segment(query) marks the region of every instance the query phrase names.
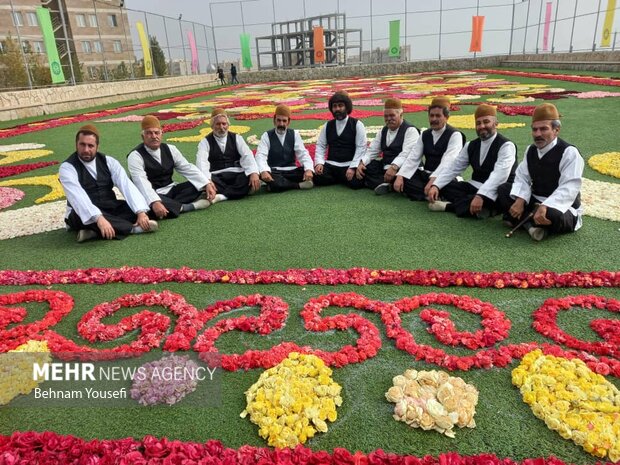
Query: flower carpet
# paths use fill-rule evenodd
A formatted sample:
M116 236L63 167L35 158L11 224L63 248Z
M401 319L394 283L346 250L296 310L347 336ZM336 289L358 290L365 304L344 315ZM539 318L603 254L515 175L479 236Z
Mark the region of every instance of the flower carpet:
M0 408L0 465L21 463L130 464L290 464L557 465L618 461L620 437L620 275L617 243L620 206L616 167L618 148L594 122L597 109L617 106L617 78L497 70L475 70L322 81L249 84L39 121L6 125L0 131L0 359L5 387ZM403 100L407 120L419 127L427 126L425 109L434 95L449 95L453 103L450 122L473 140L473 110L483 100L498 106L501 132L516 142L520 157L531 139L528 128L533 107L545 100L553 101L562 112L563 137L577 146L587 161L582 195L586 213L583 230L534 245L524 234L507 240L499 220L469 221L427 211L425 205L394 196L381 197L334 187L278 195L262 194L161 223L157 234L76 245L74 235L63 230L64 197L56 176L58 165L71 152L75 130L87 120L100 127L103 151L121 159L139 140L139 120L149 112L162 119L166 141L176 144L191 161L198 141L210 132L208 121L213 106L224 106L233 118L232 127L255 149L262 132L270 127L274 103L287 102L293 110L293 122L312 155L321 123L328 117L325 102L335 89L347 89L371 139L382 128L382 100L395 94ZM151 377L126 382L127 405L33 404L37 390L50 391L52 380L32 382L12 357L39 350L56 362L135 367ZM152 374L168 370L192 371L200 369L216 371L217 395L206 380L168 384ZM617 112L609 111L609 126L617 124Z

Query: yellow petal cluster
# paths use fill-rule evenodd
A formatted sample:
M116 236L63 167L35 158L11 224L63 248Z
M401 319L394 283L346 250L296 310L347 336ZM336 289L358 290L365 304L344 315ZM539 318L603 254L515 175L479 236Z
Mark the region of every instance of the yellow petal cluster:
M474 420L475 410L478 400L478 391L473 385L467 384L462 378L449 376L446 372L434 370L430 371L419 371L411 369L393 378L393 385L385 395L387 400L396 404L394 408L394 420L402 421L415 428L421 428L425 430L435 430L451 438L455 437L453 426L473 428L477 425Z
M455 128L464 129L475 129L475 119L473 115L451 115L449 120L449 124ZM524 127L526 123L498 123L498 128L501 129Z
M588 160L588 164L595 170L603 174L609 175L620 179L620 152L605 152L607 153L598 154L591 156Z
M48 202L64 198L64 191L60 182L57 174L53 174L51 175L37 176L13 179L0 182L0 186L7 186L38 185L50 187L51 191L45 195L36 199L35 203L39 204L40 203Z
M10 402L12 399L21 394L27 395L39 384L44 380L33 380L33 363L43 364L51 361L50 352L45 341L35 341L31 340L26 343L7 353L0 355L0 405L4 405ZM21 353L19 356L8 354Z
M23 161L36 158L40 158L45 156L53 154L54 152L50 150L33 149L31 150L1 151L0 152L0 165L5 165Z
M598 457L607 457L613 462L620 460L620 391L602 376L591 371L583 361L576 359L567 359L544 354L539 349L526 354L519 366L512 371L512 383L519 388L524 401L529 404L534 414L545 422L549 428L556 431L565 439L571 439L589 453Z
M303 444L318 431L327 432L327 421L335 421L337 417L336 407L342 405L341 386L331 379L332 372L319 357L292 352L285 360L261 374L260 379L246 391L247 408L239 415L244 419L249 413L251 421L259 426L259 435L268 441L269 445L277 448L294 447L299 444Z

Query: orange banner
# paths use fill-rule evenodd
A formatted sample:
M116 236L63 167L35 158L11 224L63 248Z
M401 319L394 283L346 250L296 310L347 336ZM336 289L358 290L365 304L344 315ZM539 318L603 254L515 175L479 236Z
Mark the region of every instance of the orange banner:
M472 33L470 47L469 52L478 52L482 51L482 39L483 31L485 16L472 16Z
M324 31L323 27L318 27L314 27L313 34L314 32L314 41L313 39L314 47L314 63L325 63L325 50L324 35Z

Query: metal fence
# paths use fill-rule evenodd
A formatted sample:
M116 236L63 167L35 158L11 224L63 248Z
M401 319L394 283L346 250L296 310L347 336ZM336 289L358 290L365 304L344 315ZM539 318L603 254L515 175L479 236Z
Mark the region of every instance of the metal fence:
M209 3L196 1L192 18L174 17L120 6L127 16L129 28L124 34L131 39L126 41L127 71L124 75L107 68L93 76L83 73L83 80L111 80L139 78L143 55L135 25L139 21L143 23L148 35L156 38L168 65L165 75L192 74L188 30L194 37L198 59L197 74L214 74L217 66L223 66L226 73L230 63L235 63L239 69L241 61L240 33L248 33L252 38L252 58L256 67L255 38L272 34L272 24L325 14L345 14L347 27L362 30L361 56L346 56L345 62L363 62L412 61L483 56L583 51L616 50L618 14L612 27L610 47L600 47L608 0L431 0L423 3L418 0L289 0L242 0ZM473 16L485 16L482 51L470 54L469 49ZM401 58L388 58L389 36L389 21L400 20ZM104 48L98 51L102 67L113 68L119 59ZM26 50L23 45L19 50L22 55L21 63L28 67L33 63L24 53L36 54L37 50ZM550 2L552 17L546 16ZM37 83L31 80L30 87L36 87Z

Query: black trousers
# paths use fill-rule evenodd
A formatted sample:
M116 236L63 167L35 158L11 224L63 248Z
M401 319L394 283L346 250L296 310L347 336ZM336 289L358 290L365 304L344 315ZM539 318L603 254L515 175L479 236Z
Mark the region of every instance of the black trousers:
M420 170L416 170L410 179L404 179L403 193L412 200L421 201L426 200L427 197L424 193L424 189L426 185L430 179L430 174L425 171Z
M473 217L470 212L470 205L473 198L477 195L478 189L469 183L452 180L450 183L440 190L440 196L452 204L452 208L458 217ZM495 202L487 197L480 195L483 200L483 207L489 210L493 214L496 208L495 206Z
M222 194L231 200L243 198L248 195L250 190L249 179L243 172L224 172L212 175L212 182L216 185L217 193Z
M375 189L379 185L384 183L386 181L384 180L385 172L383 161L373 160L366 167L364 179L365 186L370 189Z
M364 180L358 180L354 175L350 182L346 179L346 173L348 167L342 167L331 165L327 163L323 165L323 175L316 175L313 179L314 183L319 186L324 186L338 184L342 184L354 189L359 189L364 187Z
M112 226L115 232L115 239L123 239L130 234L133 227L137 219L137 215L133 212L125 201L118 200L108 201L97 206L101 211L103 216ZM86 225L81 220L74 209L65 220L71 230L76 230L87 229L95 231L100 239L102 238L101 233L96 222Z
M269 192L281 192L295 189L299 189L299 183L303 181L304 173L304 169L300 167L293 170L277 170L277 168L272 169L271 175L273 179L273 181L267 183Z
M577 216L573 215L569 210L563 213L556 209L547 206L546 216L552 223L546 226L542 225L536 225L536 226L545 228L551 233L559 234L573 232L577 223ZM499 186L498 193L498 197L496 203L501 213L503 213L503 219L509 221L515 227L520 220L512 217L508 212L510 208L514 203L514 199L510 197L510 192L512 188L512 183L507 182ZM524 215L527 215L537 207L536 200L532 197L525 207Z
M181 208L183 204L190 203L200 198L201 192L197 190L193 184L188 181L173 186L167 194L159 196L162 202L169 212L168 218L177 218L181 212ZM152 211L150 211L150 217L152 214L152 219L156 219Z

